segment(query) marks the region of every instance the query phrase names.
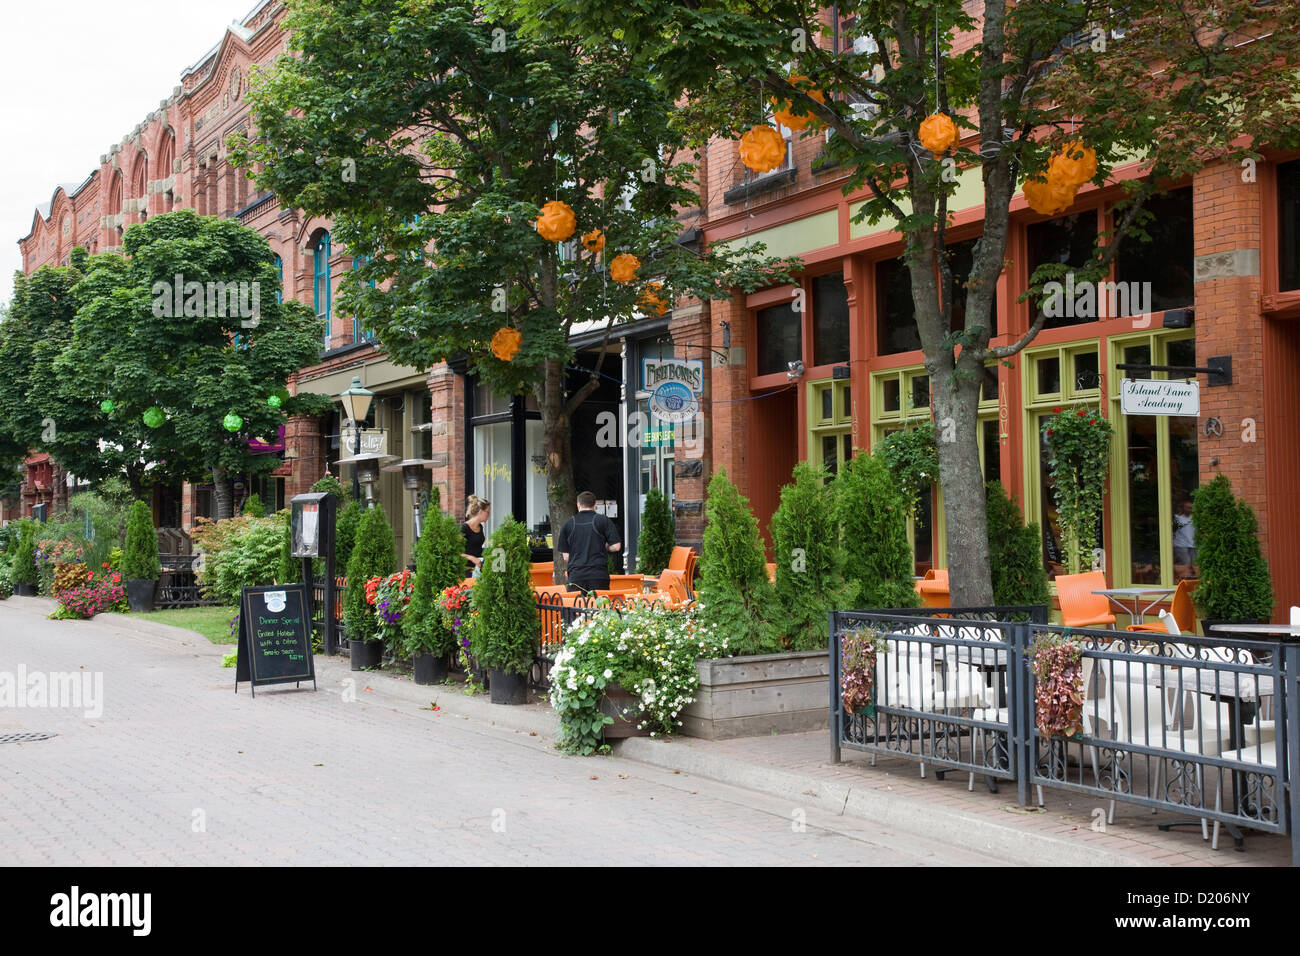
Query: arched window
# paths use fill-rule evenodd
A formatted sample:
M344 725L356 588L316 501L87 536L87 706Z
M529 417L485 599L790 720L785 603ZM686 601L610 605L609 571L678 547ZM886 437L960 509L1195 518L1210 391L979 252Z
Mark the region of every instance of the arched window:
M283 277L283 261L280 255L276 254L273 260L276 271L278 283L275 295L277 303L282 303Z
M331 301L330 272L331 239L328 232L322 232L314 248L314 267L313 300L316 315L325 320L324 347L328 351L330 343Z
M137 158L133 171L131 187L132 198L139 200L138 211L141 222L147 218L147 156L142 151Z
M352 334L354 343L362 341L374 341L375 333L371 330L362 330L360 320L354 316L352 322ZM355 270L362 268L368 262L368 258L363 255L354 257L352 264L352 269ZM366 284L373 289L375 285L373 279Z
M175 150L175 144L174 135L171 130L166 130L160 146L157 165L155 171L155 178L159 180L166 180L173 175L173 166ZM162 193L162 211L167 212L172 211L174 200L174 189L168 189Z

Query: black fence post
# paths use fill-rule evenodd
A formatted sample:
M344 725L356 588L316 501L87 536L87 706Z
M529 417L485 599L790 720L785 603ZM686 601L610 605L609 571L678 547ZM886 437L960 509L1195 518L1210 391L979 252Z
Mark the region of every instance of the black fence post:
M1288 793L1289 815L1288 826L1291 843L1292 866L1300 866L1300 644L1290 643L1284 646L1283 700L1279 709L1277 732L1286 743L1287 754L1284 763L1284 780Z
M838 612L832 610L829 615L829 655L830 695L829 706L831 741L831 763L837 764L841 762L840 736L842 719L840 714L841 696L841 685L840 666L841 656Z
M1014 737L1017 796L1018 805L1024 807L1030 803L1030 781L1032 766L1032 735L1029 730L1033 708L1031 684L1024 664L1029 644L1030 623L1014 623L1011 627L1011 649L1008 665L1010 705L1012 719L1010 723Z

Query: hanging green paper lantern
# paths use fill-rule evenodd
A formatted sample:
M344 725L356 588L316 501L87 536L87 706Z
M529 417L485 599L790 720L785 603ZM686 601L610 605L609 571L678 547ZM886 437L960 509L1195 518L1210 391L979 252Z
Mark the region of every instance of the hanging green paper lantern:
M106 399L100 403L100 408L103 413L107 414L111 414L115 408L114 401Z
M157 428L164 424L166 418L165 414L161 408L157 406L152 406L143 413L142 417L145 424L151 428Z
M228 413L223 420L223 425L225 429L232 432L236 432L242 427L243 419L238 415L234 413Z
M267 400L267 404L272 408L280 408L282 404L282 400L279 395L273 394Z

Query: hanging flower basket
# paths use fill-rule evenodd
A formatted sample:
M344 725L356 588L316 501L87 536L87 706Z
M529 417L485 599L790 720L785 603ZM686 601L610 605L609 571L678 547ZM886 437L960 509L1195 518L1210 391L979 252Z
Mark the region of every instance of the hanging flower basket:
M869 629L862 629L844 633L841 637L841 689L844 711L850 716L860 713L868 718L874 716L874 688L877 654L886 649L886 641L879 632Z
M1039 635L1034 643L1027 662L1035 678L1035 723L1040 734L1048 738L1070 738L1082 733L1084 690L1082 668L1083 653L1079 643L1057 635Z

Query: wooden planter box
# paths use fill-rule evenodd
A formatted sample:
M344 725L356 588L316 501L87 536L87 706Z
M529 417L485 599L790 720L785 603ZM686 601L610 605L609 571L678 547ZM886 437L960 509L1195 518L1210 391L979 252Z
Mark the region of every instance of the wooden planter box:
M826 729L829 725L829 651L822 650L716 659L703 659L696 662L699 684L695 702L684 709L682 732L686 735L714 740Z

